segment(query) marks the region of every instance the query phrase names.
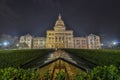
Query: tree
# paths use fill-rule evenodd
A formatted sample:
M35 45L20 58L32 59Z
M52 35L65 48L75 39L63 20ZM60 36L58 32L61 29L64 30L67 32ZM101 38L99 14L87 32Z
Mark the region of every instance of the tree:
M18 37L14 37L9 35L6 35L4 34L0 36L0 43L5 44L3 43L8 42L10 44L5 46L6 45L3 45L0 47L5 49L8 48L8 49L15 48L17 43L18 43Z

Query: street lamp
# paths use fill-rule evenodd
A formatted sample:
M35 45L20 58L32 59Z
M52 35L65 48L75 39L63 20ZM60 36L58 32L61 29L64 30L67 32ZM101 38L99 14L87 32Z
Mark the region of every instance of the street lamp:
M113 42L113 45L117 45L118 42Z
M113 42L112 43L113 48L120 48L118 47L120 42L115 41Z
M8 41L4 41L3 43L3 47L4 45L5 47L9 45L10 43Z
M19 44L16 44L17 48L19 47Z

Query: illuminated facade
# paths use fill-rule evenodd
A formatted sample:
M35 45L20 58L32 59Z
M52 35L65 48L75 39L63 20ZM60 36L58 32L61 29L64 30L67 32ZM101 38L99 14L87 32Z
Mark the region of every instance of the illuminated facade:
M69 48L84 49L100 49L101 47L100 41L100 37L93 34L91 34L85 37L74 37L73 32L73 30L66 30L66 27L63 20L62 19L60 14L58 17L58 20L56 22L53 30L47 30L46 38L44 37L33 37L30 35L21 36L20 39L20 43L26 43L29 47L30 48L36 49L49 48Z
M23 44L24 45L20 48L24 48L25 46L25 49L27 44L27 48L31 49L32 47L32 41L33 37L29 34L28 34L24 36L21 36L20 39L19 43Z
M73 31L71 30L66 30L65 24L64 23L62 19L61 20L61 15L59 15L58 20L57 19L56 23L54 27L54 30L48 30L47 33L46 44L46 48L74 48L73 35Z
M88 43L87 41L88 47L88 49L100 49L101 47L100 41L100 37L93 34L89 34L91 35L87 36L87 39Z
M46 38L44 37L37 37L33 38L33 47L34 49L38 49L41 48L39 49L45 48Z
M85 37L74 37L74 48L79 49L87 49L88 48L87 45L87 38Z

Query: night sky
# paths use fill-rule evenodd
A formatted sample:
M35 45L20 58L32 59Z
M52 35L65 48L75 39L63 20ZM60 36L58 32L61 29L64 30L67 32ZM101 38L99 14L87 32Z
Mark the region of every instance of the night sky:
M58 15L60 12L61 14L63 19L66 25L66 28L69 29L73 29L74 31L74 35L77 36L85 36L91 33L96 34L102 36L103 39L110 40L120 40L120 4L119 6L120 1L119 0L115 2L115 0L0 0L0 35L4 34L8 34L12 35L17 36L23 35L29 33L32 35L37 36L45 36L46 34L46 30L51 29L53 29L56 19L57 21Z

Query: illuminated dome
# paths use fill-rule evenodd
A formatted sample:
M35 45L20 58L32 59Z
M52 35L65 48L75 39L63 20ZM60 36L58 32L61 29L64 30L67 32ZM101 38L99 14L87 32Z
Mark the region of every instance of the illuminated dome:
M59 13L58 20L56 22L54 29L58 31L65 30L65 26L64 22L61 18L61 15Z

